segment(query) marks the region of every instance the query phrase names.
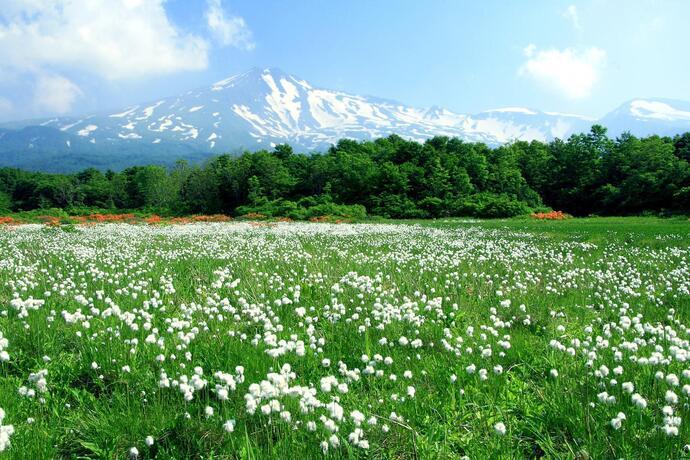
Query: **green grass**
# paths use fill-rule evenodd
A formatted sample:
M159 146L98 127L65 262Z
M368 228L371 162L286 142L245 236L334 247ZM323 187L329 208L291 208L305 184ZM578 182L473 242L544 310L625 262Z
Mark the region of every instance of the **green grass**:
M331 436L320 417L330 415L324 406L301 412L299 396L282 395L276 398L292 420L247 411L245 397L251 387L288 363L295 375L288 385L315 388L315 397L324 405L336 395L345 415L336 432L340 445L329 447L328 458L681 458L690 439L689 400L682 387L690 384L690 324L690 223L685 219L627 218L590 218L551 222L527 220L470 221L457 219L355 225L283 224L259 228L243 223L176 226L112 225L61 228L27 227L0 229L0 331L8 340L9 361L0 363L0 404L14 428L10 447L1 454L10 458L126 458L131 447L137 447L140 458L324 458L320 443ZM159 388L161 369L173 380L192 375L198 365L208 383L187 402L178 388ZM217 397L215 371L237 375L235 366L244 366L244 379L224 402ZM368 450L347 441L356 426L350 415L356 409L377 424L362 423ZM28 375L46 368L47 391L30 398L19 395L20 386L35 388ZM664 434L662 408L668 404L681 420L676 437ZM304 341L304 355L289 347L280 357L270 357L275 341ZM346 393L323 392L319 381L328 375L349 386ZM638 409L621 385L629 381L648 404ZM14 298L46 300L43 305L22 309ZM294 297L294 286L301 286L299 302L277 306L275 300ZM358 379L339 373L338 362L359 373ZM614 404L601 403L596 396L603 391L617 398ZM609 422L621 411L626 417L618 431ZM554 340L575 350L575 357L552 346ZM641 327L624 328L625 319L638 316ZM638 360L659 355L662 362L642 365ZM223 422L236 419L235 432L225 432ZM667 404L666 391L675 391L679 402ZM664 380L667 373L679 376L678 387ZM594 374L603 364L610 372L605 378ZM374 355L393 358L391 365L374 360ZM493 428L499 421L506 425L503 437ZM383 374L366 375L367 364ZM482 357L480 348L491 347L491 356ZM488 370L488 380L478 377L481 368ZM415 397L407 397L407 386L415 387ZM80 316L70 324L62 314ZM305 307L309 322L295 310ZM212 417L204 415L207 405L215 409ZM152 436L155 444L147 448L145 437ZM316 422L316 431L307 430L308 421ZM624 369L612 384L617 365ZM597 354L588 367L589 351ZM473 363L478 372L466 372Z

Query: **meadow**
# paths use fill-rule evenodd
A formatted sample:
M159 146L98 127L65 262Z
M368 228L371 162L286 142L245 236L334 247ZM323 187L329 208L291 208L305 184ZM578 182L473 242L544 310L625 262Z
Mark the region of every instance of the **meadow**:
M337 224L321 223L211 222L157 225L116 223L68 226L25 225L0 227L0 456L10 458L391 458L395 459L464 458L681 458L690 454L690 223L687 219L595 218L557 221L511 220L448 220Z

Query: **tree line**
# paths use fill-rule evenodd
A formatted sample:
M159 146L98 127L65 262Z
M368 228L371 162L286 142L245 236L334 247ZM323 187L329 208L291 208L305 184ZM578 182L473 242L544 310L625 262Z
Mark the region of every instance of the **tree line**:
M371 141L341 140L322 154L297 153L287 144L238 156L218 155L197 166L180 160L171 168L153 165L130 167L118 172L87 169L75 174L51 174L7 168L0 169L0 211L34 210L39 208L133 210L171 214L243 214L254 212L266 215L299 218L327 214L361 216L367 214L395 218L420 218L454 216L507 217L549 208L565 211L574 215L623 215L647 212L686 213L690 211L690 133L671 137L652 136L639 138L627 133L615 139L608 138L605 128L595 125L590 132L548 142L518 141L493 148L479 142L466 142L457 138L435 137L421 143L395 135Z

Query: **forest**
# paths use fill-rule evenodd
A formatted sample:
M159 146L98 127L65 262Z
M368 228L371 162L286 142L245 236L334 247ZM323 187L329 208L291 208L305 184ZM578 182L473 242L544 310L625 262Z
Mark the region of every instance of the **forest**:
M166 215L215 214L240 215L256 213L271 217L307 218L323 215L340 215L358 218L368 215L392 218L434 218L450 216L507 217L551 209L560 210L576 216L593 215L686 214L690 211L690 133L671 137L652 136L641 138L626 133L615 139L608 138L605 127L594 125L589 133L573 135L567 140L516 142L493 148L481 143L466 142L458 138L434 137L421 144L395 135L371 141L341 140L324 153L298 153L286 144L238 156L218 155L198 165L179 160L172 168L154 165L128 167L120 172L87 169L75 174L52 174L7 168L0 169L0 213L55 208L76 213L94 209L111 211L138 210Z

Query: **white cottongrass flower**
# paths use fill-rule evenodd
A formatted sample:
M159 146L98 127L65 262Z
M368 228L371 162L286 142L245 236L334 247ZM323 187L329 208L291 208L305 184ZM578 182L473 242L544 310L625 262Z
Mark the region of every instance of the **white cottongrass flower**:
M355 410L350 413L350 417L351 417L355 426L359 426L364 422L365 418L364 414L357 410Z
M6 349L7 348L9 344L8 339L4 337L2 332L0 332L0 361L2 362L6 362L10 360L10 356Z
M625 414L623 412L619 412L616 417L611 420L610 423L612 427L616 430L620 429L622 425L622 422L627 419L626 418Z
M636 393L631 396L632 401L635 405L636 406L641 409L645 409L647 406L647 401L638 393Z
M667 390L665 394L665 399L668 404L674 405L678 403L678 397L676 393L670 390Z
M497 434L501 436L505 435L507 430L507 429L504 423L502 422L498 422L494 425L494 429Z
M666 383L673 386L678 386L679 384L679 378L674 374L668 374L665 379Z
M677 426L669 425L665 425L661 428L665 434L670 437L674 436L678 436L679 431Z
M229 419L223 424L223 428L226 432L230 433L234 432L236 421L233 419Z
M3 425L4 420L5 416L5 412L4 409L0 408L0 452L4 451L10 447L10 436L14 433L14 429L13 425Z

